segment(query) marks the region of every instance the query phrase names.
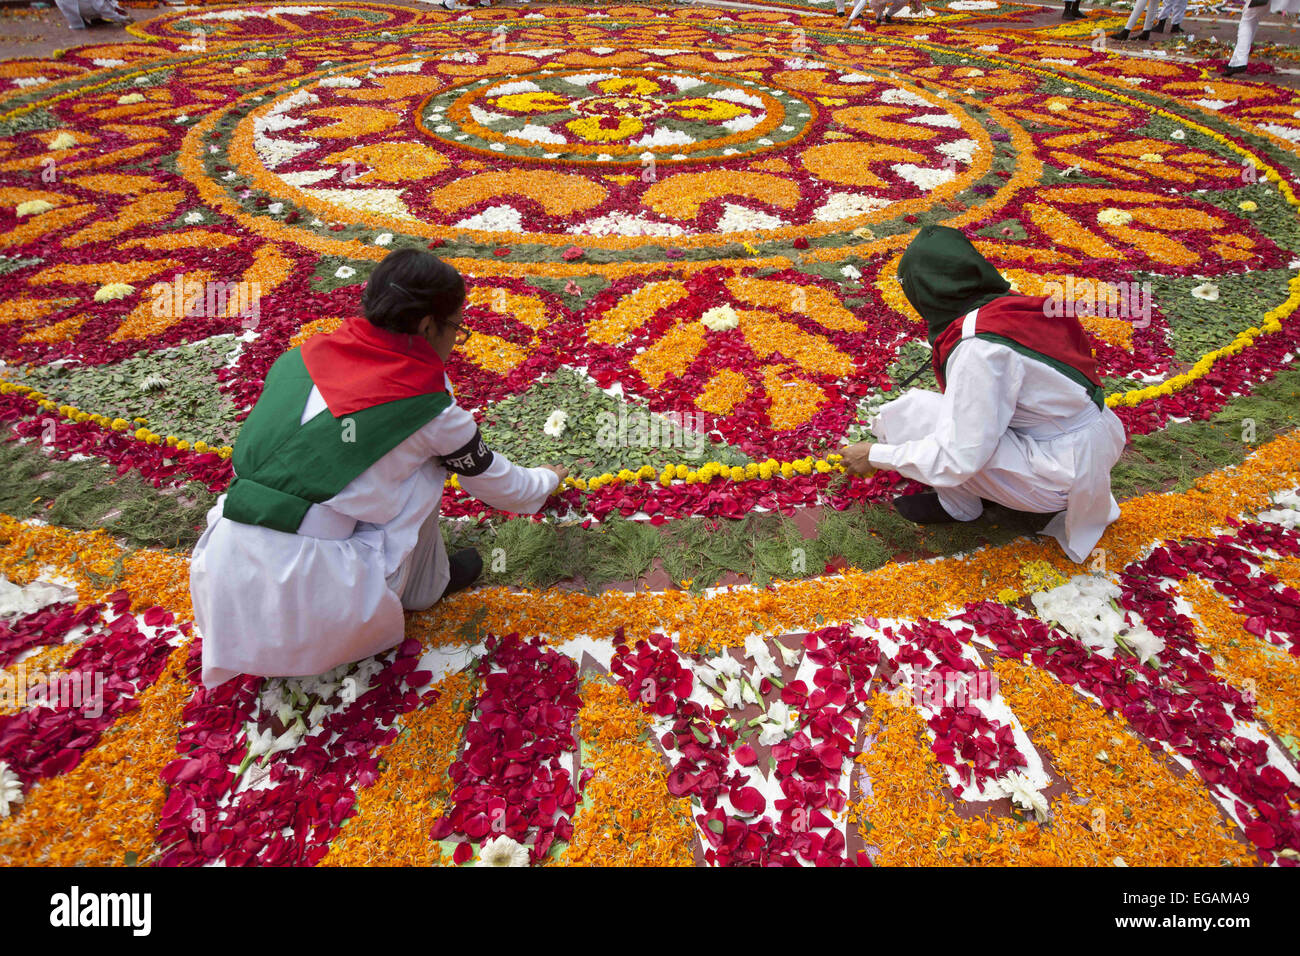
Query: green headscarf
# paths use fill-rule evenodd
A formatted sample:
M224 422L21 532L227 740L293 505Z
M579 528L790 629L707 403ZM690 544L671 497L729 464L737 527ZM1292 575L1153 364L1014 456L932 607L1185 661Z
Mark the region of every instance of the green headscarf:
M902 255L898 268L898 276L907 299L927 323L929 342L933 345L940 333L955 320L994 299L1010 293L1010 285L959 230L944 226L926 225L921 229Z

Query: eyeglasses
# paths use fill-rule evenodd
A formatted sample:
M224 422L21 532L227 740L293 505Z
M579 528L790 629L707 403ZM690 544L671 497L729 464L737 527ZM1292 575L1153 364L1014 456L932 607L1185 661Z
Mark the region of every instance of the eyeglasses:
M462 325L448 321L447 324L458 330L455 341L457 345L463 345L467 343L471 336L472 330Z
M463 345L468 341L473 331L462 325L446 320L446 324L450 325L457 330L456 345ZM393 289L412 299L418 298L415 294L394 282L389 282L389 288Z

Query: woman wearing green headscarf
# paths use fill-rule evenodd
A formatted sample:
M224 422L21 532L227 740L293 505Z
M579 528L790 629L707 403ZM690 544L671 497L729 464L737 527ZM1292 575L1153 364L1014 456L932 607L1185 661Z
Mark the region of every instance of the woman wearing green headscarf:
M931 487L934 491L894 499L897 512L917 523L975 520L981 515L985 499L1016 510L1055 515L1042 532L1056 538L1069 558L1080 563L1089 556L1107 526L1121 514L1110 492L1110 472L1126 444L1120 419L1106 407L1095 360L1080 322L1052 299L1012 294L1009 284L959 230L940 226L924 226L901 257L898 273L906 297L926 322L939 393L914 389L882 407L871 426L878 441L843 448L845 467L859 475L876 468L893 470Z

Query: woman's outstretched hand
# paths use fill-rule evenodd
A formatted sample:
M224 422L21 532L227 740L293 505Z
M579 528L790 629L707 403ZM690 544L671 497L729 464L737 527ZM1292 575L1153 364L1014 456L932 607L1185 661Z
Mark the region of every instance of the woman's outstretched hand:
M844 468L851 474L864 476L872 473L876 469L870 462L869 458L873 443L869 442L862 442L845 446L840 451Z
M542 468L552 472L558 476L559 480L557 488L562 485L569 474L569 470L565 466L551 465L543 465Z

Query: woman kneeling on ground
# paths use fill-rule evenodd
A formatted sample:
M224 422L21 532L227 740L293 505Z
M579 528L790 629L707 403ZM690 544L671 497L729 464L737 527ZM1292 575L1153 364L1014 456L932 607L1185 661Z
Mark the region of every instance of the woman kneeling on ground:
M535 514L568 474L563 467L520 468L485 446L471 413L457 405L443 365L470 334L461 324L466 285L458 272L428 252L406 248L389 254L375 269L361 299L365 318L351 316L337 331L314 336L276 361L235 445L232 461L236 477L209 513L207 528L193 553L190 583L196 622L203 636L203 681L210 688L242 673L266 676L312 676L389 649L404 640L403 610L422 610L478 579L483 563L473 549L446 555L438 523L441 496L450 471L466 492L501 510Z

